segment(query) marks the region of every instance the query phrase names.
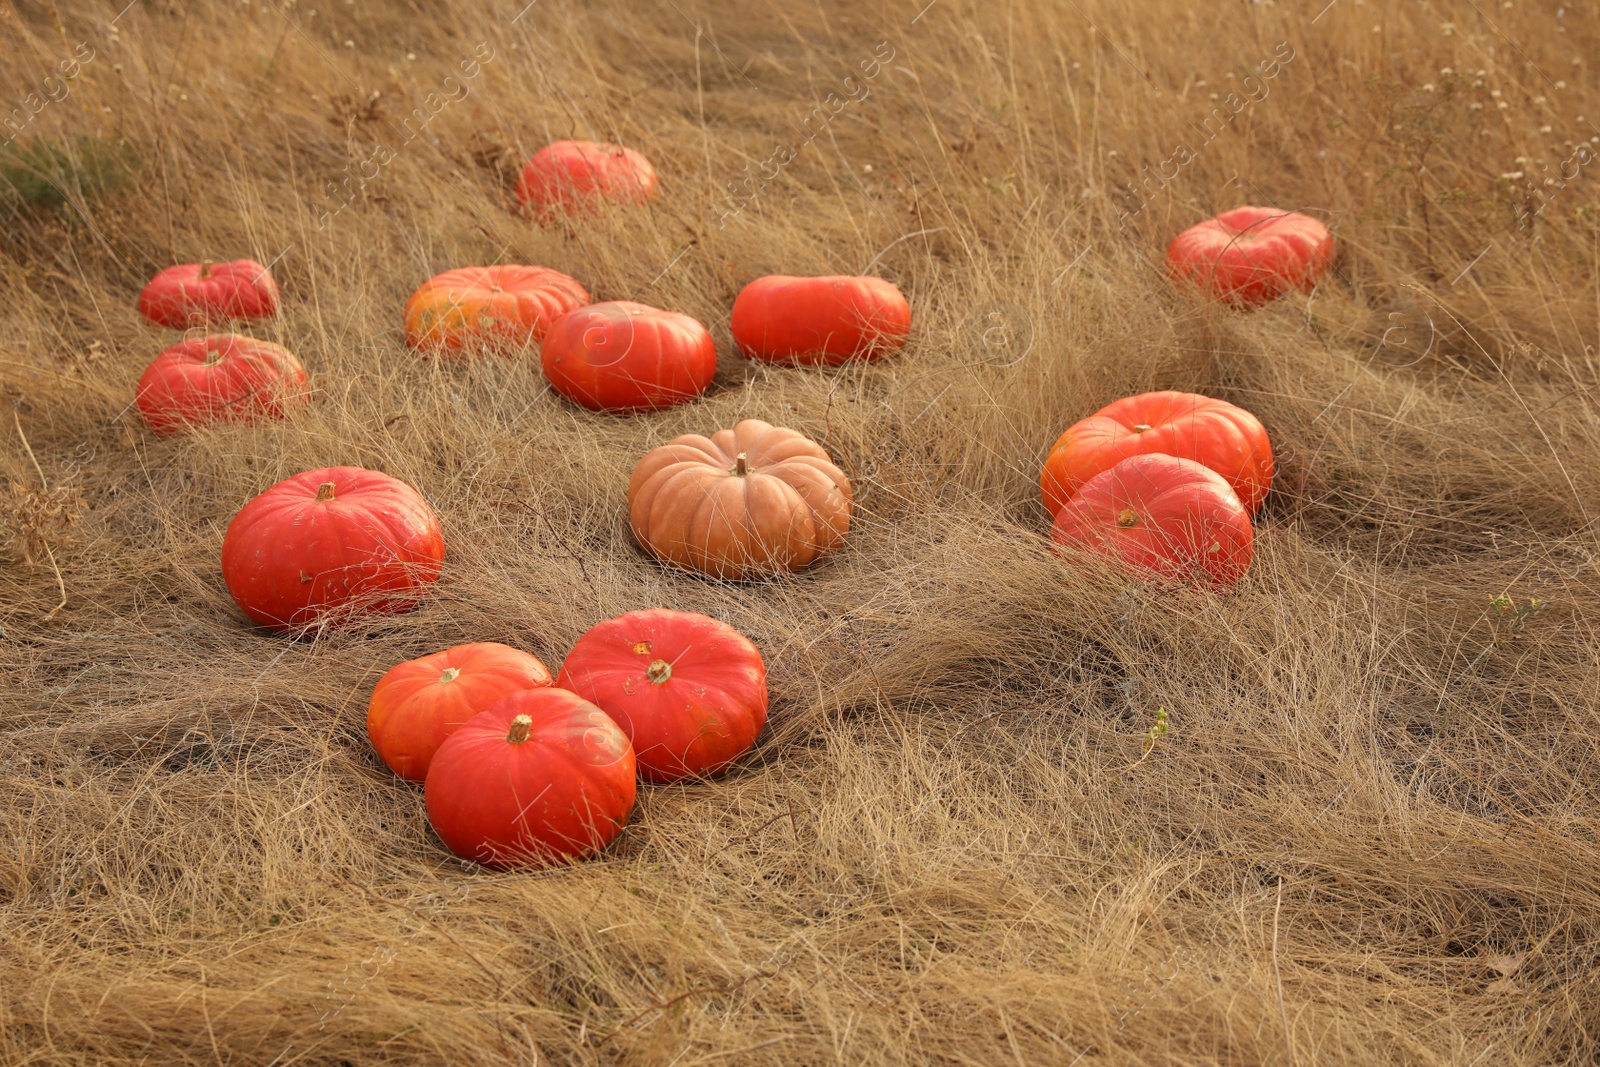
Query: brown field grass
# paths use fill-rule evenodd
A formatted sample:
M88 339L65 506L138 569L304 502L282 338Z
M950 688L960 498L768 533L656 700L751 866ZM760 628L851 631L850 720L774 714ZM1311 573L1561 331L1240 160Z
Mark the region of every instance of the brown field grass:
M981 2L777 3L701 0L430 4L407 0L270 2L7 0L0 4L3 104L53 93L1 155L0 336L6 543L0 567L0 1061L10 1064L1318 1064L1589 1064L1600 1041L1600 648L1595 526L1600 470L1596 192L1600 174L1574 164L1533 226L1515 225L1539 182L1597 130L1600 20L1586 5L1413 3ZM556 665L579 634L604 617L649 605L707 611L751 635L770 662L774 718L752 758L725 781L645 789L626 833L595 863L534 874L491 874L453 860L428 829L420 791L391 777L364 738L366 695L390 664L465 640L506 640ZM1119 395L1160 386L1218 394L1260 415L1282 459L1249 578L1228 598L1158 592L1051 554L1036 472L1059 431ZM691 313L712 327L723 360L710 397L649 418L594 417L550 394L533 359L441 367L404 349L399 312L412 287L443 268L493 262L538 263L573 273L597 299L634 299ZM442 516L450 549L442 581L417 613L359 631L288 643L247 627L219 578L220 534L238 506L282 476L341 462L379 468L418 486ZM633 547L623 506L628 471L647 447L751 415L821 440L855 481L859 511L845 552L793 580L729 586L663 571ZM127 407L144 364L174 338L134 314L142 282L170 262L245 256L275 264L286 313L254 332L296 351L320 391L295 421L156 442ZM915 308L914 340L896 359L840 371L756 367L730 351L727 315L737 288L761 273L855 273L869 267L900 284ZM1244 202L1317 212L1343 242L1335 277L1307 296L1241 316L1174 292L1153 267L1179 228ZM545 230L508 210L518 164L548 139L619 139L656 161L665 195L653 208ZM1226 127L1205 117L1283 42L1294 56ZM1182 144L1196 158L1137 200L1123 188ZM382 148L393 158L336 200L326 192ZM865 97L804 125L847 75ZM94 51L72 82L44 81L82 41ZM744 210L727 193L787 145L793 162L743 185ZM493 51L470 79L445 84L482 43ZM1140 762L1158 707L1172 729Z

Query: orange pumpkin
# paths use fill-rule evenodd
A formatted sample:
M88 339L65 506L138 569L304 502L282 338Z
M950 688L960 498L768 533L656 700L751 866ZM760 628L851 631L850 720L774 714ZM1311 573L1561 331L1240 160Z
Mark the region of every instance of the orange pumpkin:
M1166 454L1199 462L1225 477L1251 515L1259 510L1271 484L1274 470L1273 452L1266 430L1253 414L1223 400L1185 392L1157 391L1119 399L1070 427L1054 444L1041 473L1042 501L1053 518L1085 482L1127 458L1143 454Z
M631 526L639 545L664 562L719 578L737 580L799 570L839 549L848 533L852 496L849 480L817 444L797 432L749 418L709 438L687 433L646 454L634 468L628 494Z
M553 679L545 665L527 652L493 641L460 645L394 666L379 680L370 698L367 724L370 741L386 763L402 779L423 782L434 752L455 729L511 693L552 685Z
M198 264L179 264L162 270L143 289L137 302L140 314L154 324L174 329L221 322L231 319L252 320L277 317L281 294L267 267L254 260L243 259L229 262L204 261Z
M577 641L563 663L558 680L559 686L597 705L612 718L633 743L639 773L646 782L669 782L691 776L715 777L723 773L752 746L767 719L768 697L765 665L756 646L728 624L701 614L663 609L629 612L594 626Z
M589 141L563 140L548 145L536 152L523 169L516 192L519 203L541 222L547 223L562 215L575 216L592 214L608 203L643 204L658 197L659 178L651 162L637 151L613 144Z
M136 402L142 416L158 437L166 438L196 427L215 423L284 419L309 400L308 378L303 366L289 351L275 344L234 334L215 334L183 341L162 351L145 370L137 387Z
M1149 578L1169 579L1223 594L1243 577L1253 557L1253 527L1247 510L1224 478L1199 462L1163 454L1145 453L1128 458L1088 480L1056 515L1051 538L1060 545L1097 551L1120 561L1127 571Z
M1244 205L1191 227L1174 237L1167 250L1168 274L1175 279L1188 282L1236 307L1247 308L1262 306L1297 288L1309 290L1330 270L1335 254L1335 244L1326 226L1316 219L1298 212Z
M441 745L429 767L423 792L429 820L441 840L456 854L494 869L558 865L594 855L619 833L636 801L637 761L630 740L607 714L571 692L549 686L511 694L462 725Z
M222 577L238 605L255 623L279 633L303 634L328 626L350 626L370 615L389 615L413 611L441 572L445 549L439 519L417 489L382 472L347 466L306 471L285 479L249 501L234 516L223 537L221 557Z
M911 310L904 296L893 283L875 276L798 277L774 275L755 279L738 294L731 313L731 334L738 348L750 358L779 363L838 366L854 361L874 361L902 347L911 328Z
M440 274L423 283L408 300L404 314L407 345L415 349L449 355L464 355L472 349L506 352L539 343L552 322L572 309L589 303L589 296L576 280L561 272L538 266L502 265L453 269Z
M579 308L553 323L541 347L541 366L553 389L571 401L594 412L633 413L655 411L692 400L706 391L715 376L717 359L714 341L703 325L689 316L628 301L610 301Z

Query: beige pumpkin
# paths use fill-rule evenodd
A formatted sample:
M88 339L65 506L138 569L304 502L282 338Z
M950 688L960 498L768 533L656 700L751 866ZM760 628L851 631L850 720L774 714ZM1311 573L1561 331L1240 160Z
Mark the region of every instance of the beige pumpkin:
M646 454L635 467L629 486L630 522L639 545L664 562L719 578L742 579L798 570L839 549L848 533L852 494L848 479L819 445L797 432L749 418L709 438L687 433Z

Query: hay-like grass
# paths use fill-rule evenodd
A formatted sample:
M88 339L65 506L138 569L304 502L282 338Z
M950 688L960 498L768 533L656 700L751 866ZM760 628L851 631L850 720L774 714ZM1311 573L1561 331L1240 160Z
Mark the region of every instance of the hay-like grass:
M741 0L281 3L65 0L0 10L6 105L37 92L15 145L60 195L0 197L0 366L7 545L0 556L0 1060L8 1063L1155 1064L1589 1064L1600 1039L1600 754L1595 531L1599 478L1595 173L1566 161L1589 136L1600 21L1583 5L1271 4L1028 2L750 4ZM506 640L556 665L579 634L604 617L649 605L705 611L746 632L770 661L773 723L746 765L722 782L644 789L631 826L599 861L541 874L491 874L452 860L427 828L420 792L390 776L364 739L366 695L389 665L460 641ZM1246 405L1268 426L1282 461L1249 578L1231 598L1156 591L1051 554L1035 477L1057 433L1110 400L1148 387L1198 390ZM597 299L636 299L699 316L724 356L712 396L654 417L603 418L560 402L529 358L456 366L418 360L400 338L404 298L437 270L493 262L539 263L574 274ZM234 510L280 477L327 463L374 466L418 486L443 518L450 552L439 586L416 614L290 643L248 628L220 582L219 540ZM623 494L635 458L678 433L725 428L744 416L795 427L823 443L855 482L858 512L844 552L794 580L726 586L663 570L631 544ZM295 421L154 441L129 407L140 370L173 336L136 318L138 288L170 262L249 256L274 264L285 316L254 331L299 355L319 393ZM727 315L737 288L761 273L853 273L871 267L909 293L916 334L896 358L838 372L753 366L728 350ZM1336 227L1343 255L1319 290L1244 316L1175 292L1156 268L1180 228L1243 202L1313 211ZM518 164L549 139L620 139L656 162L665 195L650 209L544 230L508 210ZM1210 116L1283 41L1293 54L1227 125ZM136 189L90 180L89 145L127 145ZM43 86L82 41L93 50L71 81ZM1141 762L1159 708L1171 729Z

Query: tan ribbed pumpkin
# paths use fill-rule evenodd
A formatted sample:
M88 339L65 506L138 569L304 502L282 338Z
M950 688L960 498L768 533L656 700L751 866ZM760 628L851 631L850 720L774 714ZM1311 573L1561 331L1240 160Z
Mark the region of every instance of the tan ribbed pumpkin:
M629 486L630 519L635 538L648 552L669 564L724 579L745 579L801 569L840 548L848 532L852 493L848 479L821 447L798 432L749 418L709 438L689 433L647 453L636 465Z

